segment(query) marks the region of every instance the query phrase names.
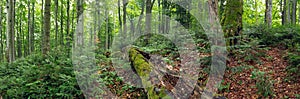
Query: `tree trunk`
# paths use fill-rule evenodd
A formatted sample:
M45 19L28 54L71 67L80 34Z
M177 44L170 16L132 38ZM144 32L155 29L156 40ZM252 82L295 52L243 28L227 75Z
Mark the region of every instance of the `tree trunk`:
M40 27L41 31L41 37L39 38L43 38L44 36L44 29L43 31L44 23L44 0L42 0L42 4L41 13L41 29ZM44 42L43 41L45 40L43 40L39 43L41 44L40 47L40 51L43 52L43 46Z
M225 27L224 29L225 37L229 39L227 42L227 45L232 46L238 44L239 38L238 36L242 33L242 24L243 6L243 0L239 0L235 1L227 2L225 10L225 18L222 23L223 23L223 27Z
M30 3L31 5L31 0L28 0L28 5L27 3L28 9L28 28L27 41L27 45L28 49L27 52L29 56L31 53L31 36L29 36L33 33L32 32L31 28L32 30L31 25L32 27L31 20L31 8L29 7L31 7Z
M50 48L50 30L51 22L50 24L51 12L50 14L51 8L51 0L45 0L44 16L44 25L43 30L44 28L43 44L42 53L45 55L49 52Z
M22 30L18 28L21 28L21 25L18 23L21 23L21 19L23 19L21 17L17 17L16 20L16 28L17 32L16 30L17 37L16 38L17 42L16 46L17 44L17 54L16 52L17 58L20 58L22 55L21 43L20 39L20 35Z
M123 0L123 34L126 39L127 34L126 36L127 32L127 24L126 26L127 21L126 17L127 15L127 11L126 11L128 3L127 0Z
M296 22L296 18L297 4L297 0L292 0L292 16L291 20L292 24L294 24L295 26Z
M2 9L3 11L2 6L2 2L0 2L0 62L3 61L3 46L4 48L3 44L3 40L2 27L3 26L2 21L2 14L3 16L2 11L3 13Z
M77 27L76 31L79 32L75 34L77 34L76 42L77 42L75 46L78 47L79 47L79 49L84 46L83 31L84 33L83 26L83 0L77 0Z
M7 55L7 59L9 63L12 63L15 59L15 54L14 39L14 16L13 18L14 14L14 0L7 0L7 46L6 50L7 54L5 55Z
M151 22L152 18L151 20L152 16L152 4L151 0L146 0L146 19L145 23L146 21L146 26L145 30L146 34L150 34L151 32ZM153 2L154 4L154 1Z
M71 43L70 40L72 37L70 35L70 0L67 0L67 21L66 34L66 43L68 51L67 49L68 53L69 56L70 51L69 53L69 48L71 48L70 43Z
M143 0L142 1L141 7L142 7L140 15L138 21L136 28L138 33L141 33L141 21L143 17L145 9L145 1Z
M32 20L31 24L32 22L31 26L31 30L30 41L31 45L30 48L31 46L30 51L33 52L34 52L35 48L34 42L35 43L34 41L35 37L34 38L35 26L35 2L33 2L32 7Z
M218 15L218 0L208 0L208 4L209 4L212 10L215 15Z
M109 19L108 15L109 17L108 12L108 8L106 7L105 9L106 21L105 38L106 36L105 43L105 47L107 51L109 48L109 41L108 43L109 35ZM126 30L127 26L126 28L126 23L123 24L124 28L124 36L126 36ZM126 22L126 17L123 17L123 22ZM124 16L126 16L126 11L124 12ZM126 7L125 6L127 5L124 5L124 9L126 10Z
M290 0L284 0L283 5L283 9L282 13L283 13L282 19L282 23L283 25L290 24Z
M22 57L22 50L23 42L22 44L23 39L20 39L23 37L22 26L22 18L20 18L19 27L19 34L17 40L18 44L17 48L18 47L17 51L18 49L18 55L19 53L18 57Z
M266 4L265 17L265 23L266 23L268 27L272 27L272 0L266 0Z
M55 0L55 46L58 45L58 8L59 4L58 6L58 0Z
M120 2L120 0L118 0L118 16L120 28L120 33L124 32L121 30L123 30L122 27L123 29L122 24L121 11Z
M63 21L64 23L63 16L64 18L63 9L64 9L63 6L63 0L61 0L61 11L59 12L61 12L60 16L61 14L60 19L60 24L61 28L60 26L61 30L60 35L60 39L59 42L60 40L60 45L64 45L64 27L63 29L64 24Z

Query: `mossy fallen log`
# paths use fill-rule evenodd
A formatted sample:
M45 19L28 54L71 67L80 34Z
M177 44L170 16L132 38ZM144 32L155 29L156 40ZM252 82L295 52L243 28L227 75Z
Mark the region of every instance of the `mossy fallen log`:
M153 64L151 64L148 60L150 59L150 55L147 53L137 49L133 47L129 49L129 59L131 63L131 68L132 66L133 71L139 75L142 82L143 86L147 91L147 93L148 99L159 99L167 95L164 89L165 88L161 88L158 92L154 90L155 88L155 86L151 83L150 78L150 74L153 69Z

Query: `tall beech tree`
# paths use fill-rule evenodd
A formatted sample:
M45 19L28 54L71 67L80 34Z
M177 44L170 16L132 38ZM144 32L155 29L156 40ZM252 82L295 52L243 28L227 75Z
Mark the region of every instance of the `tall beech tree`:
M51 12L51 0L45 0L44 15L44 20L43 31L44 29L43 37L42 52L44 55L48 53L50 49L50 28L51 24L50 22L51 14L50 10Z
M14 14L15 9L14 4L14 0L7 0L7 23L6 25L7 29L6 34L7 32L6 42L7 40L6 49L6 56L9 63L13 62L15 59L15 41L14 24L15 19Z
M266 0L266 4L265 17L265 22L270 28L272 25L272 0Z
M228 40L227 41L227 45L233 46L234 45L238 44L239 38L238 36L242 33L243 23L242 24L243 6L243 0L226 0L228 1L225 6L224 20L221 20L224 22L222 22L223 24L225 36Z

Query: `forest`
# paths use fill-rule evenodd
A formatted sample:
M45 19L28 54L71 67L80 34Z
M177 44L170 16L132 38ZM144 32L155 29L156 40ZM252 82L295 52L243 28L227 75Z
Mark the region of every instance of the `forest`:
M0 99L57 99L113 99L117 98L128 99L231 99L300 99L300 0L0 0Z

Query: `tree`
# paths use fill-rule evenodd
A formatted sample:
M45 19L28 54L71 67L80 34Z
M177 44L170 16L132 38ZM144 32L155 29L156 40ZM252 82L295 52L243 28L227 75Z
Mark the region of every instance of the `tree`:
M151 1L153 0L146 0L146 22L145 20L146 24L146 28L145 32L147 33L151 33L151 22L152 18L151 20L152 14L152 10L155 0Z
M292 0L292 11L291 15L292 13L291 17L292 15L291 19L291 23L295 25L296 23L296 19L297 15L296 17L297 5L297 0Z
M126 18L127 14L126 9L127 9L128 1L127 0L123 0L123 29L124 37L126 37L127 29L127 24L126 26L127 21Z
M3 13L2 8L2 2L0 2L0 61L4 60L3 59L3 46L4 48L3 44L3 40L2 27L3 26L2 21L2 15L3 15L2 11Z
M77 29L76 31L78 32L76 38L76 44L78 45L75 45L75 46L80 48L84 46L83 31L84 33L83 28L83 5L84 1L82 0L77 0L77 8L76 6L77 12Z
M64 20L63 16L64 17L63 9L64 9L63 5L64 7L63 3L64 5L63 0L61 0L61 3L60 14L61 12L60 16L61 14L60 19L60 24L61 28L60 26L61 30L60 34L60 38L59 42L60 40L60 45L64 45L64 27L63 29L64 23L62 22L64 22L63 18Z
M290 24L291 20L290 15L290 0L284 0L282 3L283 8L282 13L282 25Z
M30 31L31 29L30 33L31 31L30 38L29 37L30 41L30 43L29 41L30 45L30 53L34 52L35 48L35 44L34 40L35 38L34 34L35 30L35 2L31 2L33 3L32 6L32 19L31 17L32 21L31 23L31 27Z
M58 0L55 0L55 45L58 45L58 8L59 4L58 6Z
M70 48L71 47L70 43L71 43L70 39L72 38L70 35L70 0L67 0L67 21L66 34L67 35L66 38L66 42L67 48ZM68 49L68 55L70 53Z
M14 20L15 20L13 16L14 16L14 0L7 0L7 43L6 52L7 52L6 56L9 63L12 63L15 59L15 54L14 39L15 38L14 35Z
M223 23L224 30L225 36L228 40L227 41L227 45L232 46L238 44L239 37L238 37L242 32L243 23L242 25L243 6L243 0L228 0L228 1L225 8L224 19L222 23Z
M51 8L51 0L45 0L44 16L44 23L43 28L44 32L43 37L42 52L44 55L48 53L50 49L50 30L51 22L50 24L51 12L50 14Z
M265 17L265 22L270 28L272 25L272 0L266 0L266 4Z

